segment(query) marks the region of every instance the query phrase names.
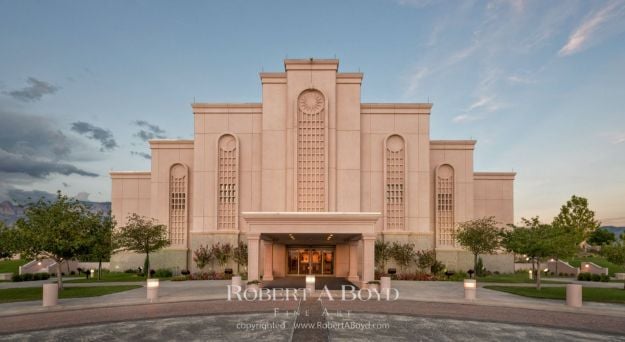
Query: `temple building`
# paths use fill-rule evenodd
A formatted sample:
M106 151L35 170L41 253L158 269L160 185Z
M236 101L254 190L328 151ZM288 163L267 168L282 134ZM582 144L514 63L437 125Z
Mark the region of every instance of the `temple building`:
M473 267L473 257L456 243L455 234L459 222L492 215L502 224L513 223L513 187L515 172L476 172L473 167L475 140L430 140L431 103L361 103L362 73L338 71L339 61L334 59L286 59L284 72L261 72L262 103L193 103L194 140L151 140L151 171L112 172L112 212L121 227L132 213L154 218L168 227L171 246L151 257L153 268L164 267L197 271L192 254L199 246L244 241L248 246L248 279L272 280L277 277L309 274L342 277L359 285L374 278L374 244L376 239L414 243L417 250L434 249L438 259L450 269L465 270ZM142 266L144 255L121 253L112 258L110 267L119 270ZM486 268L503 272L513 272L512 255L483 256Z

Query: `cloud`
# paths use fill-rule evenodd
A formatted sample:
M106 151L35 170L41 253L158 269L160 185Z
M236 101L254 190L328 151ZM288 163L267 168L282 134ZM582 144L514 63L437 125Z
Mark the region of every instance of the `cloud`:
M80 121L72 123L71 130L80 134L84 135L90 139L98 141L101 143L100 151L108 150L109 151L114 149L118 146L115 140L111 131L106 129L101 128L85 122Z
M146 159L151 160L151 155L147 153L135 151L130 151L131 155L136 156L142 157Z
M45 95L50 95L55 93L61 88L48 82L39 80L33 77L30 77L25 81L30 85L21 89L5 92L7 94L18 100L25 102L32 102L40 100Z
M20 173L25 174L34 178L44 178L54 173L64 175L69 175L74 174L92 177L97 177L97 174L80 169L70 164L55 161L36 158L26 155L22 155L14 154L0 148L0 172L11 173Z
M63 133L54 127L54 123L48 118L4 111L0 108L0 148L12 153L21 154L36 157L44 157L57 159L61 160L69 158L73 146L77 146L77 142L68 137Z
M63 187L67 188L71 186L68 184L69 183L64 182L62 182Z
M139 120L134 122L135 125L141 128L138 132L133 135L144 141L147 141L153 139L162 139L166 138L165 131L158 126L143 120Z
M90 195L88 192L79 192L73 197L79 201L88 201L88 199Z
M75 148L80 149L82 145L74 139L67 136L57 129L55 124L50 118L18 113L7 112L0 108L0 180L11 184L32 182L33 178L42 179L53 174L69 175L73 174L91 177L95 177L99 175L74 166L69 162L76 161Z
M607 138L611 144L617 145L618 144L625 143L625 132L616 132L618 133L612 132L608 132L610 133L601 133L601 135Z
M592 39L600 39L602 34L607 34L614 33L609 30L601 30L608 24L615 19L620 19L616 22L623 22L625 11L625 2L621 1L609 1L606 5L587 16L584 20L569 37L568 42L557 52L561 56L568 56L582 51L594 43Z
M462 115L455 116L452 120L453 123L465 123L481 120L481 118L473 115L467 114L460 114Z

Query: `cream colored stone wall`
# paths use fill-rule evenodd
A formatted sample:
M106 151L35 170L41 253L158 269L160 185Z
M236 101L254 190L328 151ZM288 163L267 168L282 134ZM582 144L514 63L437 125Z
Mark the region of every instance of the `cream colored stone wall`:
M217 230L217 172L218 168L217 149L217 142L222 135L229 134L235 136L239 144L239 211L256 211L261 210L261 165L262 147L261 128L262 121L260 104L201 104L193 104L195 128L195 143L196 147L194 151L195 166L193 176L195 180L193 190L204 195L194 197L192 201L194 210L191 231L196 232L208 232ZM240 221L239 228L244 225Z
M117 226L124 226L128 216L134 213L144 216L151 216L151 176L150 172L130 172L111 172L112 190L111 196L112 208L112 214L117 222Z
M475 202L474 217L481 217L494 216L497 221L504 225L514 223L513 188L515 173L508 172L502 173L476 172L474 174Z
M429 173L430 157L429 134L429 115L431 108L431 104L361 104L361 211L384 212L384 139L393 134L397 134L403 137L406 146L405 217L406 232L431 232L430 217L430 186ZM380 220L376 227L376 231L381 232L384 228L384 220Z

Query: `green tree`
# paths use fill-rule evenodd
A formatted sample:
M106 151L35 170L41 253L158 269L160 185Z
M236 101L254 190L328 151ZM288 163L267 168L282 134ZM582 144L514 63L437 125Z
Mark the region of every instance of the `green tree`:
M167 229L166 225L156 223L154 219L144 217L134 213L127 218L126 226L120 227L120 229L113 234L113 243L121 249L119 250L125 250L144 254L146 255L145 264L145 271L146 278L150 278L150 263L149 254L158 251L170 245L167 234Z
M528 219L522 218L523 226L513 226L511 230L502 232L502 245L507 251L519 254L525 255L538 265L547 259L557 256L570 255L576 251L577 247L576 234L572 234L567 230L561 227L541 223L538 217ZM539 291L541 287L541 270L536 271L536 287Z
M620 241L612 244L603 246L601 250L601 254L606 257L606 259L612 263L625 266L625 241ZM624 291L625 289L625 282L624 284Z
M435 265L437 261L436 258L436 254L434 250L421 250L416 253L417 262L417 266L423 271L429 270L434 273L431 268Z
M391 253L392 257L400 268L402 273L404 273L405 268L411 265L416 259L415 245L412 243L407 243L401 244L397 242L393 242L391 249Z
M474 269L477 273L478 256L485 254L493 254L500 246L500 241L501 237L500 232L494 217L491 216L467 221L459 224L459 230L456 236L458 243L472 253L474 257Z
M380 273L385 274L386 272L386 263L392 258L391 251L391 247L390 243L380 240L376 240L374 247L374 254L375 262L376 266L380 268Z
M98 261L98 280L101 280L102 264L103 260L109 260L116 247L113 240L113 234L116 223L115 219L110 215L105 215L99 212L89 214L89 220L91 221L88 228L89 230L87 241L87 245L88 249L85 253L87 257Z
M5 225L4 222L0 221L0 259L9 258L15 254L17 250L17 244L18 240L16 237L16 231L12 228Z
M211 248L213 250L214 260L217 261L217 262L220 267L224 267L225 266L232 255L232 247L230 243L228 243L222 244L218 242L218 243L213 245Z
M595 231L591 233L587 241L590 244L597 246L606 245L611 243L615 241L616 239L615 235L612 232L605 229L596 229Z
M233 259L237 264L237 273L240 274L240 265L244 265L247 266L248 260L248 249L247 244L241 241L238 241L237 245L238 246L233 249Z
M193 259L197 267L202 271L207 264L212 263L215 257L214 253L214 249L207 246L200 245L200 247L194 251Z
M26 256L31 256L37 258L50 258L57 263L56 271L59 290L63 290L61 267L62 263L78 256L85 250L87 244L88 226L90 222L87 218L87 210L78 200L70 199L59 191L56 200L52 201L42 199L28 206L23 217L17 221L17 237L20 241L19 246L19 252Z
M574 195L561 208L560 213L554 219L552 224L565 230L576 233L577 235L578 244L586 240L592 232L599 228L600 222L596 220L594 211L590 210L588 206L588 199Z

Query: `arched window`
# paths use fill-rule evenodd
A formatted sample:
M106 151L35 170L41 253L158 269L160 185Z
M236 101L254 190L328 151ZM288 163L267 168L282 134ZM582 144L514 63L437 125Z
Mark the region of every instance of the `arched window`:
M318 212L326 210L326 142L325 107L325 99L322 93L311 89L301 93L298 99L297 108L297 211Z
M392 135L386 138L384 147L385 157L384 171L385 187L385 230L405 230L405 184L406 164L405 141L400 135Z
M234 230L238 229L238 225L239 171L238 141L233 135L227 134L220 137L218 144L218 201L217 228L221 230Z
M436 170L436 217L436 228L438 240L438 246L456 246L455 235L455 229L454 214L455 206L454 183L454 170L452 166L447 164L442 164Z
M188 170L183 164L175 164L170 169L169 192L169 238L172 245L177 246L184 246L186 242L189 196L188 198Z

